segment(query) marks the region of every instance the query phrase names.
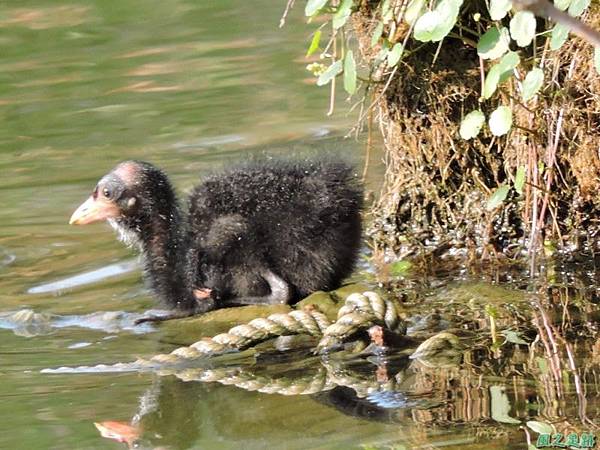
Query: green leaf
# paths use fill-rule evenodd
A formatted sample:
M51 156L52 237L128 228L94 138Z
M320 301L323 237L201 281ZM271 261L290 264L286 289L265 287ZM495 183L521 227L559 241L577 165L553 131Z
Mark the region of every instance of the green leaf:
M504 135L510 131L512 124L512 112L510 108L506 106L500 106L491 113L488 123L491 131L494 136L500 136Z
M381 22L379 22L374 31L374 33L371 40L371 47L375 47L379 41L381 37L383 32L384 24Z
M522 84L523 90L522 96L524 101L527 101L534 97L542 86L543 84L544 74L542 68L535 67L527 74Z
M434 33L440 25L441 21L441 16L438 12L434 11L429 11L419 17L415 24L414 29L414 39L424 42L428 42L432 41Z
M381 15L384 23L388 23L389 21L393 19L393 15L394 11L393 8L390 8L390 0L385 0L382 2L381 11Z
M536 27L536 20L534 14L528 11L518 11L513 17L510 22L510 33L512 38L516 41L518 46L525 47L531 43L535 35Z
M502 73L507 72L512 72L514 68L518 66L521 61L518 52L508 52L501 59L499 64L502 69ZM506 77L505 79L502 81L506 81Z
M499 64L496 64L490 69L486 75L484 83L483 93L482 94L485 99L489 99L493 94L495 92L500 81L500 77L501 71Z
M517 67L520 61L518 53L514 52L507 52L502 58L499 63L495 65L489 70L484 82L483 96L485 99L489 99L495 91L499 83L506 81L512 74L515 67Z
M309 17L313 16L314 15L327 4L328 0L308 0L307 4L305 8L305 15Z
M479 133L485 121L485 117L483 113L479 110L474 110L467 114L463 119L461 123L459 133L462 139L468 140L476 137Z
M514 184L515 191L520 195L522 195L525 182L526 171L525 166L519 166L516 173Z
M389 12L390 8L390 0L383 0L385 1L381 2L381 15L384 16Z
M556 8L563 11L567 9L571 3L572 0L554 0L554 4Z
M392 67L396 66L402 56L403 52L404 49L402 44L397 42L389 52L387 56L388 66Z
M594 65L596 70L600 75L600 47L595 47L594 52Z
M333 28L337 30L345 24L350 16L352 11L353 0L342 0L342 1L338 8L333 17L332 24L333 22Z
M568 12L571 16L576 17L580 15L587 9L591 2L591 0L572 0L571 4L569 5Z
M389 50L387 47L383 46L376 56L373 64L374 66L378 66L380 64L386 59L389 52Z
M567 40L570 29L564 25L559 23L552 29L551 36L550 46L551 50L558 50L564 43Z
M489 198L486 205L486 210L491 211L495 209L503 203L507 196L510 189L508 185L500 185L492 194Z
M381 15L384 16L389 12L390 8L390 0L383 0L381 3Z
M340 73L342 72L343 68L343 63L340 59L328 67L326 71L320 75L316 82L317 86L322 86L327 84Z
M498 316L498 309L493 305L488 303L488 304L485 305L484 309L487 314L491 317L493 318L497 318Z
M490 6L489 10L491 19L494 20L499 20L503 19L510 10L512 6L511 0L490 0Z
M414 28L414 38L422 42L439 42L450 32L456 23L459 11L463 0L441 0L434 10L424 13L416 22Z
M319 48L320 40L322 34L321 30L317 30L314 34L312 39L308 50L306 54L306 58L310 56Z
M554 432L554 428L549 424L543 422L535 421L527 421L526 424L530 429L539 434L553 434Z
M510 330L504 330L500 333L506 338L506 341L515 344L523 345L527 345L528 343L522 339L520 333Z
M390 264L389 268L390 270L390 274L393 276L403 276L407 274L409 270L412 266L412 262L405 260L399 260Z
M500 82L506 81L512 74L514 69L518 66L520 62L520 58L517 52L510 51L503 56L498 64L500 68L501 73Z
M509 46L510 38L508 30L504 27L500 28L493 27L486 32L480 39L477 45L477 51L480 57L484 59L496 59L507 53Z
M408 6L404 15L404 19L409 25L413 25L413 24L420 16L422 11L425 4L425 0L411 0Z
M356 85L357 77L356 66L352 50L349 50L346 54L344 61L344 74L343 78L344 88L350 95L354 94L356 90Z

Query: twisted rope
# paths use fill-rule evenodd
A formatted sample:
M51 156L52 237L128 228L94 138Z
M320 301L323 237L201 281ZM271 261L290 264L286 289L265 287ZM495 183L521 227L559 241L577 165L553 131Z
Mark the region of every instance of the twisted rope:
M156 355L150 359L150 363L158 363L162 365L176 365L188 360L225 354L230 352L242 350L273 337L306 334L319 337L330 324L326 316L320 312L315 310L308 311L294 311L287 313L272 314L266 318L257 318L248 323L231 328L228 332L217 335L211 338L205 338L187 347L181 347L168 354Z
M322 353L328 351L344 342L350 336L363 329L376 325L380 325L393 332L404 334L405 330L403 322L400 318L399 311L395 303L391 301L382 299L377 293L368 291L361 294L355 293L348 296L344 305L339 309L337 321L326 329L321 340L317 346L317 350Z
M114 365L81 366L74 368L64 367L56 369L43 369L43 373L130 371L138 371L164 369L169 366L178 366L197 359L221 355L242 350L274 337L304 334L322 338L316 349L321 352L329 351L357 332L374 325L380 325L394 332L402 332L403 326L396 304L388 300L382 300L380 296L374 292L366 292L362 294L355 293L348 296L343 307L339 309L337 321L332 325L325 315L316 310L294 311L287 313L272 314L266 318L257 318L246 324L235 326L225 333L219 334L211 338L205 338L189 346L179 348L167 354L158 354L149 359L139 359L131 363L118 363Z

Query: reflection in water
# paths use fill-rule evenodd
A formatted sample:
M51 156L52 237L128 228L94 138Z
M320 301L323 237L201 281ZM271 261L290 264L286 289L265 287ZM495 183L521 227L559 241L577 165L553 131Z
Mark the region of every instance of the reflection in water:
M281 445L285 448L311 448L305 442L295 441L296 426L307 426L311 414L320 410L314 405L303 422L296 418L304 414L303 403L283 410L277 395L290 396L306 395L324 405L328 405L348 416L396 426L396 434L384 427L378 436L367 438L348 428L343 417L331 418L318 429L338 443L358 438L368 446L389 445L428 445L451 448L461 443L483 442L487 448L512 448L510 443L525 443L525 436L517 426L531 420L555 423L559 417L569 418L570 424L578 429L574 420L582 406L576 392L564 392L559 399L545 390L547 374L540 374L539 359L544 357L544 348L532 346L528 353L519 347L508 347L501 358L494 358L487 349L465 352L463 361L451 368L390 356L375 363L368 357L335 355L325 358L282 361L281 355L262 356L259 363L254 359L246 364L211 368L159 369L160 379L144 395L132 422L140 431L138 443L188 448L206 443L206 435L214 434L212 427L219 426L218 435L227 442L243 442L252 448L252 440L236 427L226 428L226 423L246 423L256 412L273 445ZM257 413L249 400L237 405L222 401L241 396L230 389L225 391L203 386L203 383L216 383L277 396L260 400L267 409ZM594 413L578 426L587 429L598 420L599 402L590 396L586 411ZM290 419L286 431L272 428L267 424L273 417L282 414ZM583 377L582 382L592 390L600 388L596 374L592 372ZM440 436L451 427L453 438Z
M429 305L437 309L442 301L447 306L441 313L449 327L462 336L459 347L445 330L420 344L426 331L421 327L413 328L415 342L403 341L412 348L388 349L387 354L344 351L317 357L309 351L316 345L314 340L301 341L286 352L275 343L265 343L235 358L211 358L155 368L161 381L152 387L152 409L139 408L133 421L140 426L140 440L150 445L163 445L187 448L207 444L206 436L216 433L227 442L255 443L237 427L227 428L226 424L248 423L248 415L254 418L256 395L241 401L237 408L224 409L223 399L245 397L238 392L273 394L259 399L267 410L259 413L263 432L268 434L270 443L288 448L307 448L294 435L312 419L319 420L319 404L333 407L345 415L328 417L328 422L320 424L318 431L334 438L336 445L358 438L363 445L373 447L426 445L448 448L470 442L477 448L521 448L532 437L520 429L530 422L553 424L559 431L594 432L600 419L598 353L594 329L588 326L595 313L588 300L595 298L595 290L570 292L555 285L542 287L532 294L481 283L461 283L439 286L429 294ZM377 424L377 436L361 434L347 424L345 416ZM494 328L490 328L489 315L478 321L478 305L495 304ZM272 428L273 417L282 414L291 420L285 431ZM283 397L310 398L318 402L308 407L304 401L284 407ZM188 398L184 407L173 403L173 398L196 391L198 397ZM198 421L181 426L182 407L189 418L198 414ZM305 411L311 411L303 423L293 421ZM437 335L444 337L430 346L423 345ZM493 338L502 329L503 340ZM220 389L214 387L215 383L226 386Z

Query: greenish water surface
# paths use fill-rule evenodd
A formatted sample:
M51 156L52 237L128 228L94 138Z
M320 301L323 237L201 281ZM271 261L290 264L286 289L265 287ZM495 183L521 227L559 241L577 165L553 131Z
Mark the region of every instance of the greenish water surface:
M283 30L277 27L286 1L97 0L0 2L0 3L0 401L0 449L116 449L128 445L101 437L93 423L114 421L132 427L138 448L196 449L524 448L526 439L518 424L542 416L556 421L581 412L580 396L566 367L562 388L550 378L535 355L522 348L505 361L491 363L485 379L455 368L442 373L432 368L409 369L406 358L389 364L402 391L384 399L356 389L359 380L382 380L385 365L376 359L349 369L354 375L345 379L346 369L334 369L338 384L316 395L287 395L258 392L254 384L186 381L181 377L131 373L40 374L42 368L128 361L170 351L182 342L161 327L133 327L133 319L154 306L151 295L145 290L132 253L118 242L105 224L72 228L66 224L72 211L88 194L98 178L123 159L146 159L164 168L182 193L203 175L258 154L294 156L332 152L344 154L361 168L364 146L344 137L355 120L340 90L336 112L327 118L328 89L313 86L302 57L314 25L306 27L299 2ZM437 293L431 304L496 298L527 303L533 298L494 288L492 283L447 289ZM261 375L285 381L318 376L324 368L314 361L287 363L256 364ZM13 313L28 310L43 315L37 325L20 326ZM382 177L382 168L373 162L367 185L375 190ZM591 391L598 388L585 377L583 385ZM589 412L598 406L593 396L587 406ZM241 366L236 376L255 373ZM538 380L529 368L540 367ZM588 347L573 350L580 356Z

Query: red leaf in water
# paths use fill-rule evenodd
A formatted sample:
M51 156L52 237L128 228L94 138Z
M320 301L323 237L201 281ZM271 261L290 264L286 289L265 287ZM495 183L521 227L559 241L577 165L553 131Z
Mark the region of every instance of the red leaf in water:
M94 425L99 431L102 437L118 441L119 442L130 444L139 438L141 434L140 428L125 422L111 421L105 421L103 422L95 422Z

